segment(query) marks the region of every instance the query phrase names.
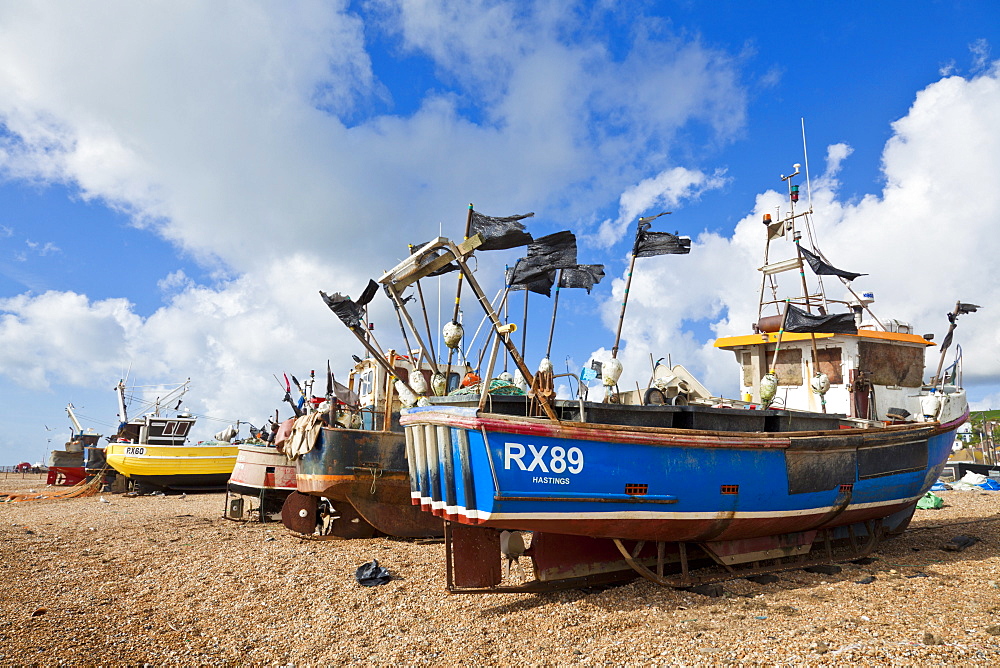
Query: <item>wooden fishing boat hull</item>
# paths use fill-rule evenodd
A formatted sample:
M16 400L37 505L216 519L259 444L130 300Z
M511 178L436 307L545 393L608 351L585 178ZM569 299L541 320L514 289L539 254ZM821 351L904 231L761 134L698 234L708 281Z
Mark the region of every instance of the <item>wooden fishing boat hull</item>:
M231 476L226 487L227 496L224 517L235 520L254 520L265 522L279 514L287 497L296 491L296 466L273 446L239 443L237 460Z
M227 486L229 491L250 496L255 496L261 493L275 493L283 496L296 490L296 465L274 447L248 444L239 444L237 459Z
M914 505L937 478L950 453L955 431L965 417L947 424L917 423L879 428L784 432L714 431L576 423L487 414L469 408L427 407L406 410L400 420L406 429L412 503L445 520L476 526L602 538L683 542L729 541L781 535L893 518L905 524ZM885 526L889 533L902 528Z
M337 502L348 504L358 514L351 520L362 520L381 533L401 537L434 537L443 535L443 524L441 520L413 506L410 501L410 482L406 456L405 439L403 433L323 427L317 439L315 447L296 460L298 492L331 500L339 513L344 514L346 509L337 506Z
M235 445L222 444L179 446L162 446L128 443L109 443L105 450L107 464L118 472L136 482L160 488L181 491L196 491L225 490L236 463L239 448Z

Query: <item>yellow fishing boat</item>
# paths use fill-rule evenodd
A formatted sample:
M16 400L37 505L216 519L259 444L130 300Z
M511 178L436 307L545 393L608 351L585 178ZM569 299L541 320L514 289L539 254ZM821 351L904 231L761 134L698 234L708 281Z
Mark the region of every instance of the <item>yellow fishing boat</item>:
M235 466L238 454L238 446L228 442L235 433L235 429L228 430L228 438L223 434L216 435L217 440L188 444L187 438L196 421L195 417L187 413L177 413L180 403L179 399L187 390L188 380L161 400L156 401L151 412L140 417L127 419L124 382L118 384L119 414L123 419L116 436L111 439L105 449L106 463L116 471L127 478L131 489L142 492L149 488L157 488L184 491L224 490ZM177 399L173 412L161 407Z
M118 472L135 481L152 486L182 491L225 489L234 468L238 454L238 447L234 444L209 441L190 445L151 445L147 443L135 443L121 442L109 443L105 450L108 464Z

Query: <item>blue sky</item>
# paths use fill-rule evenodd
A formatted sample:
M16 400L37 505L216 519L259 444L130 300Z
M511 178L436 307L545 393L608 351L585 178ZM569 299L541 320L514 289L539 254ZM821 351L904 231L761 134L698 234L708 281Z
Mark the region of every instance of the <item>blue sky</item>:
M570 228L580 236L580 262L606 264L608 276L594 292L568 291L560 299L554 364L576 367L611 347L635 217L670 209L655 227L688 235L695 241L691 256L639 260L621 351L628 381L645 377L650 354L686 364L717 394L734 393L738 373L730 355L711 348L715 335L743 333L755 316L763 241L758 220L779 205L780 176L803 161L801 119L805 119L817 230L822 248L840 267L870 273L855 286L876 293L878 312L942 336L945 314L958 298L988 307L960 322L967 386L977 407L994 406L1000 396L998 283L992 276L1000 199L991 186L1000 176L1000 70L993 52L1000 40L1000 9L990 2L775 3L373 2L0 3L0 399L7 428L0 435L0 464L35 461L69 433L65 404L82 406L83 423L107 434L117 412L111 389L126 369L141 383L193 381L188 404L198 414L261 423L282 398L271 375L321 369L328 358L344 376L357 345L321 303L317 291L355 293L405 253L404 242L460 233L468 203L491 216L535 211L528 228L539 235ZM533 367L544 350L551 301L533 297L527 358ZM518 257L514 251L481 255L480 274L491 296L499 285L499 268ZM373 315L382 345L400 346L392 310L379 304ZM479 321L471 306L465 313L469 330ZM202 437L220 428L205 420Z

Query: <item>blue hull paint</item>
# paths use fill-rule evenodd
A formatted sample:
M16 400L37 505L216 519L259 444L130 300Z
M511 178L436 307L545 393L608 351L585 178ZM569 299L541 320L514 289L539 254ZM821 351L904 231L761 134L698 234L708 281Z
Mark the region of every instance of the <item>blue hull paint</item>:
M662 435L660 442L634 443L608 441L599 426L590 425L594 438L563 438L531 432L537 421L499 416L477 416L474 409L431 407L407 410L405 418L413 501L434 514L459 522L497 528L542 531L606 538L682 541L726 540L767 536L883 519L889 530L908 519L913 506L936 479L951 450L956 425L935 429L919 424L908 430L845 430L821 433L822 445L816 445L817 435L712 432L725 442L699 446L681 430L652 430ZM827 472L804 474L793 464L803 454L816 457L821 470L827 461L845 470L840 479L830 479ZM505 433L485 427L479 417L509 423L504 428L522 432ZM800 491L811 484L818 489Z

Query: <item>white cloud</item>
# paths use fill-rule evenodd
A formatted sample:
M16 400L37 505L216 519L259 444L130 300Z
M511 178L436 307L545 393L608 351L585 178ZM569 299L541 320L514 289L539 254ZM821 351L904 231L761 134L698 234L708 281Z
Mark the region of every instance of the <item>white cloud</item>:
M26 244L33 253L43 257L53 253L57 253L62 252L60 248L56 246L51 242L47 242L43 243L26 240Z
M147 382L179 382L190 376L193 390L185 402L199 413L260 421L272 412L281 398L270 374L320 367L329 358L339 376L350 362L341 351L358 348L348 330L341 326L310 285L343 285L357 294L362 286L352 284L353 279L338 274L336 268L319 264L302 255L263 268L260 272L211 288L195 285L178 273L164 283L175 292L164 306L145 319L135 314L133 305L122 299L90 301L86 296L67 292L48 292L37 296L25 295L0 301L0 371L26 390L42 391L56 383L109 390L129 367L134 377ZM389 323L387 308L373 308L373 320Z
M719 188L724 185L725 180L721 174L710 176L696 170L691 170L681 167L673 167L626 189L619 199L619 215L614 221L606 220L601 224L594 239L595 244L606 249L621 240L632 228L642 213L653 214L660 212L654 210L675 207L683 200L696 198L708 190ZM669 219L664 219L659 225L669 227Z
M37 296L24 295L0 301L0 371L25 389L40 390L47 389L53 376L77 386L105 382L120 371L123 361L128 359L131 343L140 325L139 318L132 313L132 306L124 299L113 299L91 302L86 296L68 292L47 292Z

